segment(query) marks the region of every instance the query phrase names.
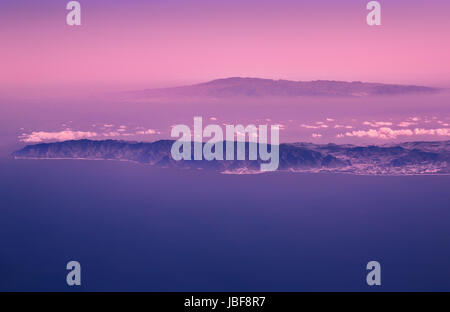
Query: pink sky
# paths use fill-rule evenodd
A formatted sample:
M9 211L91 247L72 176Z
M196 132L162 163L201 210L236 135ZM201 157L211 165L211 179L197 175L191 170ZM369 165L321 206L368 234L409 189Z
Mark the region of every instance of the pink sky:
M0 0L0 92L13 92L17 90L94 88L100 90L121 90L168 86L199 82L228 76L243 76L299 80L331 79L338 80L353 80L450 86L450 18L450 1L433 0L393 1L382 1L382 27L369 27L366 22L366 0L333 1L329 0L307 1L268 0L216 1L154 1L132 0L128 1L80 0L82 7L82 27L69 27L65 23L67 1L59 0L28 1L16 0L9 3Z

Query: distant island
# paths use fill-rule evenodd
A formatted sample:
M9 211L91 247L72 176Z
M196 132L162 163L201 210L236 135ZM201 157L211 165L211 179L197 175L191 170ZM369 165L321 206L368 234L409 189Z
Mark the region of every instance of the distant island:
M131 92L131 94L148 97L195 97L218 98L241 97L289 97L312 96L352 97L405 95L423 93L434 93L439 92L439 89L430 87L409 85L401 85L377 83L368 83L356 81L352 82L322 80L312 81L300 81L278 80L255 78L232 77L232 78L217 79L212 81L193 85L167 88L153 89Z
M450 141L439 141L435 142L411 142L396 144L362 146L327 144L322 145L309 143L288 143L279 145L279 164L278 171L303 172L327 172L372 175L408 175L431 174L450 174ZM170 167L188 169L198 169L211 170L223 173L241 174L246 173L259 173L261 160L205 161L176 161L171 158L170 150L174 140L162 140L154 142L134 142L111 140L90 140L84 139L60 142L29 145L20 150L13 153L15 159L75 159L131 161L161 167ZM248 142L246 149L248 151Z

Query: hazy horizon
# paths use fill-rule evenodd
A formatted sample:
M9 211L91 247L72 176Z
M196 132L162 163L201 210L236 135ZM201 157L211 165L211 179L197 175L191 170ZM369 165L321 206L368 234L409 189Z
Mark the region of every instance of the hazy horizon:
M29 1L17 0L13 2L1 1L0 20L0 41L3 47L0 53L2 68L0 75L0 94L33 93L86 93L124 91L192 84L220 78L237 76L309 81L323 79L328 80L357 81L449 87L450 55L449 18L450 2L442 0L427 1L417 0L402 3L383 2L382 26L370 27L366 24L366 2L353 0L331 1L254 0L217 2L194 0L188 2L176 0L132 1L98 0L94 2L82 2L82 26L72 27L65 24L66 3L55 0Z

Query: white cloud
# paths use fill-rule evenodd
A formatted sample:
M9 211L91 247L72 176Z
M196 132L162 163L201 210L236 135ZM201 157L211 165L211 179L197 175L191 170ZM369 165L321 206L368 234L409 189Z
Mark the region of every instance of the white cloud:
M394 139L398 137L396 136L410 136L414 134L412 130L408 129L394 130L390 128L386 127L382 127L378 129L370 129L366 131L362 130L355 131L349 132L346 133L346 136L355 137L366 137L382 139Z
M450 136L450 128L446 128L430 129L417 128L413 130L416 135L427 135L446 136Z
M414 130L410 129L402 129L394 130L388 127L382 127L378 129L370 129L366 131L362 130L348 132L344 135L351 137L367 137L381 139L395 139L399 136L427 135L442 136L450 136L450 128L427 129L419 128L415 128Z
M391 122L381 121L376 121L368 122L370 121L365 121L364 120L363 125L371 126L372 127L377 127L390 126L394 123Z
M74 140L93 137L99 135L95 132L76 131L68 130L56 132L34 131L30 134L24 134L20 137L20 141L28 143L37 143L45 141L57 141Z
M351 129L354 127L350 125L344 126L346 125L336 125L333 127L337 129L342 128Z
M112 136L110 137L119 136L122 134L120 132L114 131L110 131L112 132L103 133L102 135L107 137Z
M318 138L322 137L322 134L317 133L313 133L312 136L314 138Z
M316 129L320 127L318 126L316 126L303 124L299 126L305 128L310 129Z
M152 129L146 129L148 130L138 131L137 130L136 134L145 135L149 135L149 134L151 135L156 134L160 134L160 132L156 130Z
M402 121L404 122L400 122L397 126L402 127L408 127L412 125L416 125L418 123L414 122Z

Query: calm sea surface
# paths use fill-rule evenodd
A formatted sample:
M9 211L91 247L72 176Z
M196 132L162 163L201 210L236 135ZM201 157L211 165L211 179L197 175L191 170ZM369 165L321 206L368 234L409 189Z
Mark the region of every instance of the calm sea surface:
M108 161L53 160L11 160L4 156L0 162L0 291L72 290L66 285L66 263L71 260L80 261L82 269L82 290L97 291L315 291L372 290L365 283L365 265L371 260L380 261L382 270L382 290L406 291L433 290L450 291L450 176L377 177L330 174L301 174L275 173L259 175L224 175L204 172L152 168L145 165Z

